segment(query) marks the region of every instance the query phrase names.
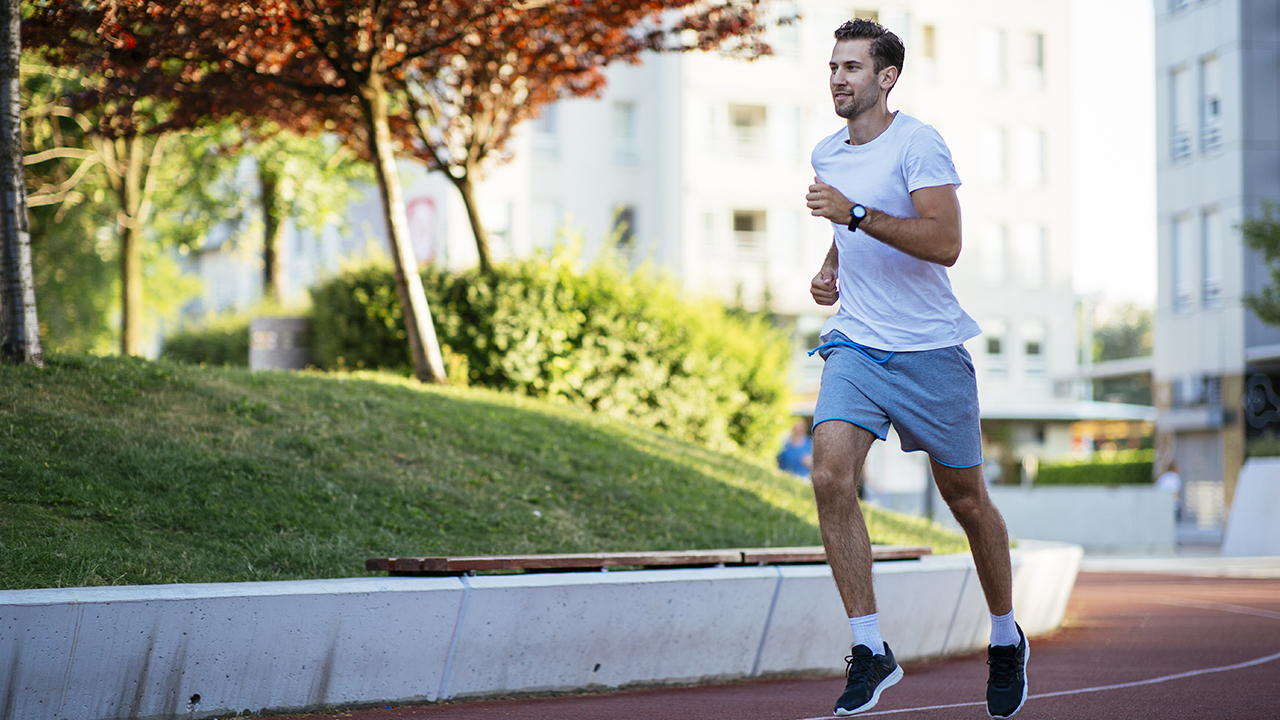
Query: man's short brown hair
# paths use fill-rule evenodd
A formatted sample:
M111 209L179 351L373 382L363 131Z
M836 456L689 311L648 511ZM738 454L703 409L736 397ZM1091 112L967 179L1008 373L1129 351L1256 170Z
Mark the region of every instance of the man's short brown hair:
M900 38L876 22L868 19L855 19L844 23L833 34L837 41L866 39L871 40L870 54L874 61L874 71L878 73L887 67L892 66L898 69L899 75L902 71L905 51Z

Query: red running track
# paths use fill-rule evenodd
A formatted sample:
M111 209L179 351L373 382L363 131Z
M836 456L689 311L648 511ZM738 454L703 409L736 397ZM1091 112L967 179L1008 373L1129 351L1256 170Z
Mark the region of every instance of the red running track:
M1081 573L1072 595L1062 628L1050 635L1032 639L1028 672L1031 696L1018 719L1170 720L1209 718L1216 720L1280 719L1280 579L1203 578L1144 574ZM833 703L843 688L843 678L757 680L700 687L662 688L602 694L434 704L324 713L298 717L367 720L488 720L495 717L535 720L815 720L828 717ZM938 719L986 718L984 695L986 674L985 653L904 665L905 678L884 693L877 707L859 717Z

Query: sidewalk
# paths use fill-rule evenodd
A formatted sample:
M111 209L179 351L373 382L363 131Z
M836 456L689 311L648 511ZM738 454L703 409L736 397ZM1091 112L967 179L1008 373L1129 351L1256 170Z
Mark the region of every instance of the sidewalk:
M1216 543L1184 543L1179 544L1173 553L1128 554L1086 553L1081 563L1081 572L1133 572L1208 577L1253 578L1280 578L1280 556L1238 557L1225 557L1220 554L1220 545Z

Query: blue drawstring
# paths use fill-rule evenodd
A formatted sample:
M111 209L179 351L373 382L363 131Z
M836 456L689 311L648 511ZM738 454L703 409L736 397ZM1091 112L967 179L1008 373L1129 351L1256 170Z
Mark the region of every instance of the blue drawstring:
M864 347L850 341L840 340L833 340L822 345L808 352L809 357L825 349L842 346L855 349L876 364L884 364L897 353L891 350L888 355L882 359L877 359L867 352Z

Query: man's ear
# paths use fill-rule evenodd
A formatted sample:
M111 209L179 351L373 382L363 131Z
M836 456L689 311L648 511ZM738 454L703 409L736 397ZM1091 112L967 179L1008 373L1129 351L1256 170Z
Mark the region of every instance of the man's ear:
M882 71L879 82L879 87L886 91L890 90L895 86L899 76L899 69L895 66L890 65Z

